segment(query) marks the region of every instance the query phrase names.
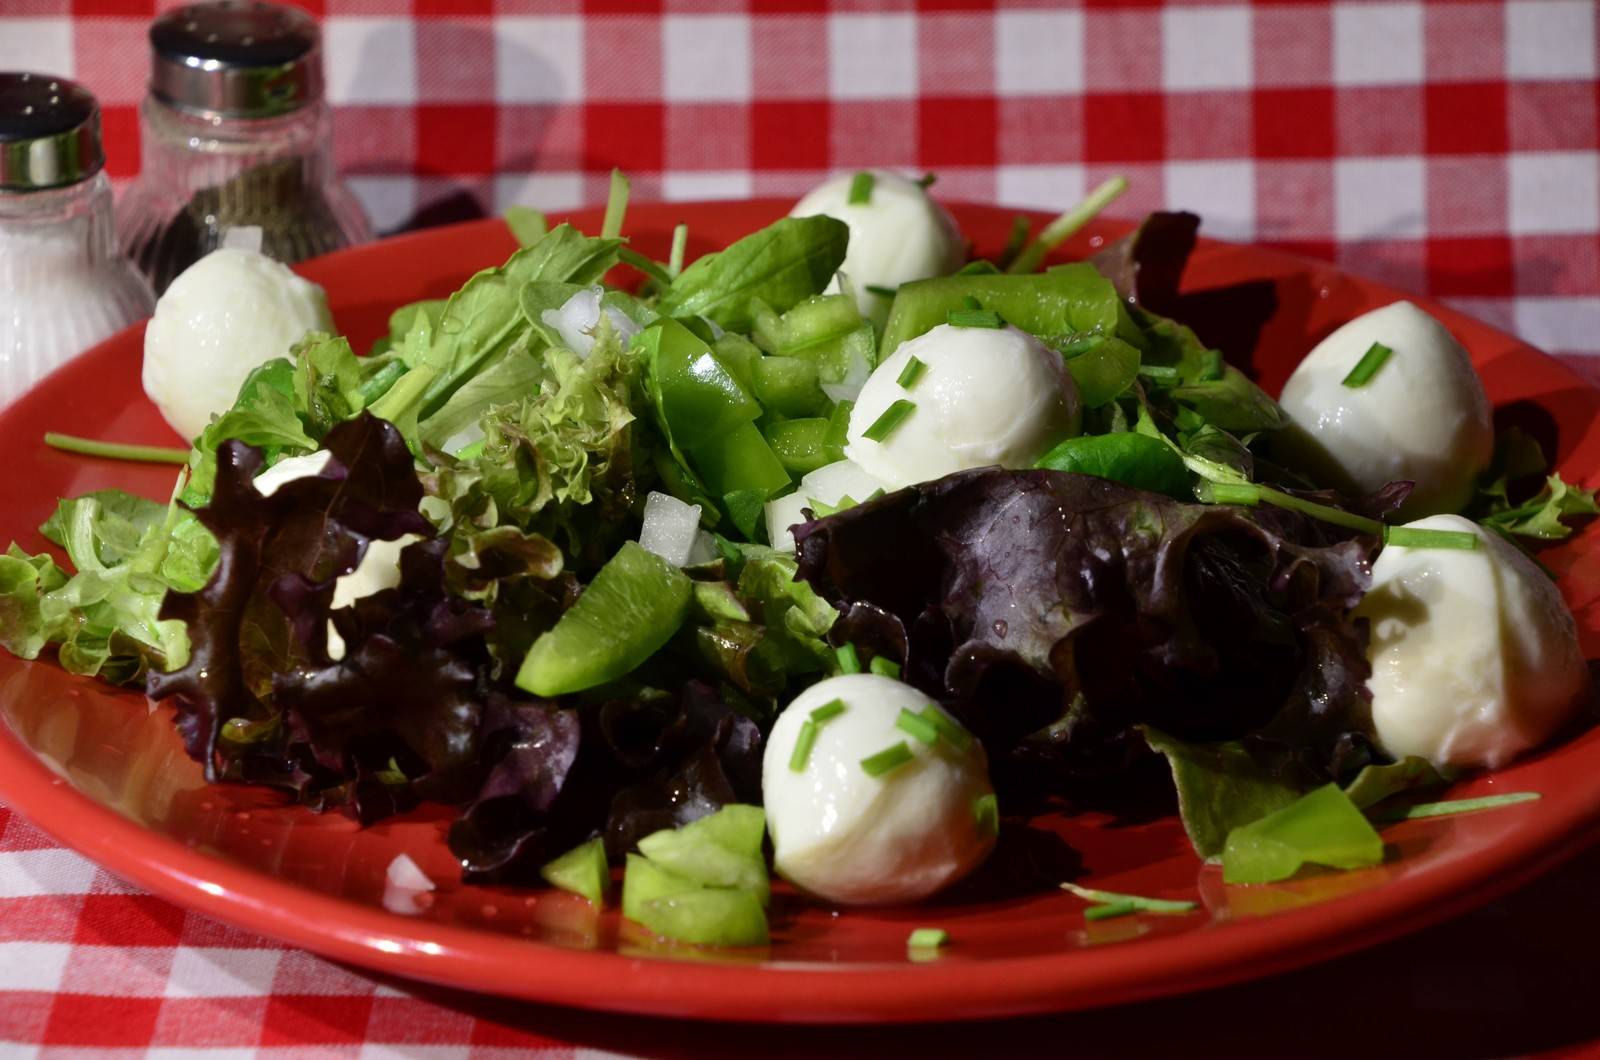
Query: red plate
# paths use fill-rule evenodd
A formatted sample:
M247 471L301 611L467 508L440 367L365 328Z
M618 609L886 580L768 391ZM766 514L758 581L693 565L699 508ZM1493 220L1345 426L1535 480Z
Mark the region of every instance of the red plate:
M1404 823L1386 831L1391 856L1374 870L1310 876L1276 886L1229 887L1194 858L1175 818L1120 822L1099 814L1036 822L1026 835L1061 838L1081 855L1082 878L1106 889L1202 901L1199 914L1084 922L1081 901L1044 883L1020 888L997 867L957 895L919 908L833 912L778 895L769 950L713 953L659 946L568 894L463 886L442 838L450 813L433 807L362 830L340 816L319 817L257 789L206 786L179 746L166 708L148 715L143 698L69 676L51 662L24 664L0 652L0 796L61 840L139 886L233 924L358 965L461 987L569 1005L686 1017L824 1022L972 1018L1088 1007L1257 977L1387 939L1483 902L1542 871L1589 839L1600 816L1600 731L1592 730L1496 775L1465 782L1454 795L1536 789L1543 800L1482 814ZM140 329L134 328L76 359L0 417L0 444L14 471L0 479L0 534L36 551L43 543L36 531L59 497L115 485L165 499L173 472L53 453L39 441L47 429L129 441L176 443L139 388ZM360 349L381 333L394 305L452 291L475 269L502 261L513 245L499 222L485 221L400 238L334 255L302 270L327 287L337 319ZM1204 243L1186 275L1191 291L1252 281L1275 292L1278 309L1259 339L1254 368L1274 391L1303 352L1339 323L1400 295L1322 265L1252 248ZM1532 420L1554 439L1562 472L1589 485L1600 465L1600 394L1552 359L1474 320L1424 301L1468 346L1499 411ZM696 253L721 245L780 215L785 203L635 207L628 220L638 248L664 257L673 224L688 221ZM1600 645L1600 527L1548 554L1592 655ZM385 868L404 850L442 887L421 916L394 915L382 907ZM1009 230L1011 212L970 206L956 212L980 248L998 248ZM905 936L919 925L944 926L953 942L934 963L908 963ZM1107 223L1091 234L1110 237L1126 227ZM598 229L599 213L585 213L579 226Z

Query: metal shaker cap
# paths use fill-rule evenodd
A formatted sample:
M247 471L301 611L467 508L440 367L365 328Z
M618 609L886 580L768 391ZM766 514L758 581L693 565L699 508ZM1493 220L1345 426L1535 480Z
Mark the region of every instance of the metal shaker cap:
M249 0L220 0L173 9L159 17L148 31L152 50L151 92L158 100L183 110L228 118L265 118L286 114L322 98L323 83L320 35L313 17L297 9Z
M0 72L0 189L27 191L73 184L99 173L103 165L100 110L94 95L71 80L40 73Z

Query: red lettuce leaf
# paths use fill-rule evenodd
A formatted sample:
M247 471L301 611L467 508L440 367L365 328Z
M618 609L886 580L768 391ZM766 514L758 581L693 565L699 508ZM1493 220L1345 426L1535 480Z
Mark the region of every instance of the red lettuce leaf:
M1334 540L1293 513L1185 503L1088 476L1059 472L980 469L904 490L803 526L796 532L800 576L843 612L835 637L862 637L876 653L900 652L907 678L948 703L987 744L996 766L1056 787L1064 775L1119 770L1145 746L1133 727L1147 723L1189 741L1255 738L1279 744L1319 773L1340 773L1370 756L1364 632L1348 616L1369 582L1374 539Z

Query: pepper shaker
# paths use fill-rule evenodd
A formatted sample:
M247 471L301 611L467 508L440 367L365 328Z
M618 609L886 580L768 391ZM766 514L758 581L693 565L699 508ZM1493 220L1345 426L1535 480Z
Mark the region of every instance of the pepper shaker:
M99 108L94 96L77 83L44 73L0 73L0 404L8 403L48 372L84 349L152 313L154 302L149 286L117 250L110 184L103 171Z
M320 35L314 19L299 10L266 3L224 0L177 8L162 15L151 26L152 71L149 92L141 107L142 160L140 177L119 206L119 227L127 253L159 293L187 266L221 245L229 228L252 226L262 229L262 253L290 264L372 238L369 222L356 199L335 174L331 144L331 114L324 99Z

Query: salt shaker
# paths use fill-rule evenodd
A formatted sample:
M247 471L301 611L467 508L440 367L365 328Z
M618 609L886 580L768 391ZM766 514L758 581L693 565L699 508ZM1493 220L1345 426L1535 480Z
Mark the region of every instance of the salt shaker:
M146 282L117 251L110 184L103 171L100 112L94 96L75 82L41 73L0 72L0 403L8 403L44 375L79 352L153 312L154 298Z
M324 99L320 35L314 19L299 10L270 4L224 1L180 7L163 14L151 25L152 70L149 91L141 110L142 160L140 176L119 206L118 223L125 250L159 293L189 265L220 245L230 227L260 227L263 253L289 264L371 238L371 227L357 200L336 177L332 155L330 110Z

